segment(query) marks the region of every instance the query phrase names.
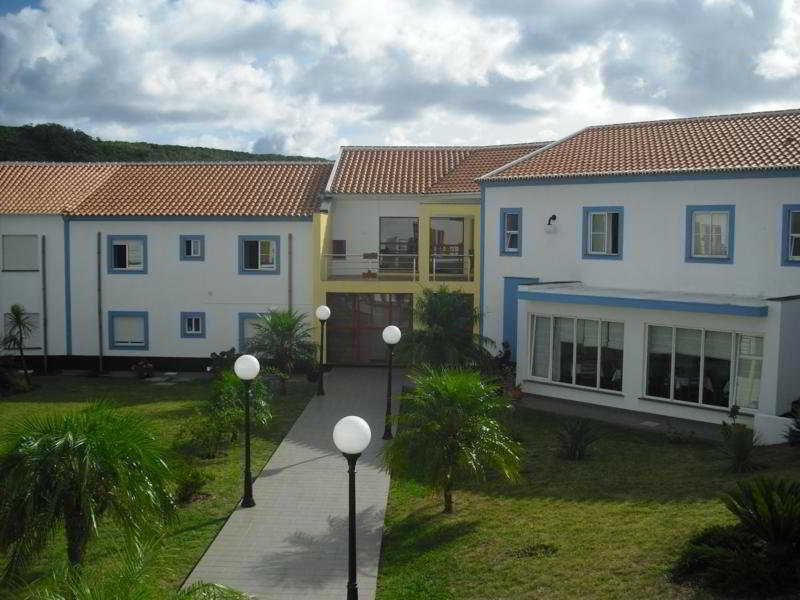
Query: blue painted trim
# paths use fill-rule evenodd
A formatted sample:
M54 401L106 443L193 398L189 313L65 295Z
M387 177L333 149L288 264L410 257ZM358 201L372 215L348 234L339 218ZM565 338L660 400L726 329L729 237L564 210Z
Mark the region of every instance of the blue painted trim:
M70 234L70 220L67 216L63 217L64 259L64 274L65 296L65 330L66 352L68 356L72 354L72 330L71 307L71 283Z
M259 313L245 312L240 312L238 315L238 348L240 352L246 352L245 335L245 320L251 319L255 319L259 317Z
M279 275L281 263L280 244L280 236L269 235L267 236L247 236L243 235L238 237L238 250L237 254L238 266L238 273L244 275ZM266 240L272 241L276 244L275 255L275 269L269 270L245 270L243 262L244 258L244 245L245 241L261 241Z
M106 258L108 274L131 274L140 275L148 273L148 242L147 235L133 235L115 234L113 235L107 235L107 253ZM137 240L142 242L142 269L121 269L113 267L113 246L115 242L124 240Z
M787 205L783 205L782 218L782 225L781 262L781 266L787 266L800 267L800 259L791 260L789 257L789 237L791 232L790 225L791 212L800 212L800 204L789 204Z
M482 337L484 334L484 319L485 287L486 283L485 276L485 265L486 255L485 251L486 229L485 200L485 187L481 184L480 205L481 231L480 240L480 249L481 253L480 262L480 278L479 301L479 332Z
M686 210L685 253L685 262L692 263L734 264L735 236L735 205L687 205ZM728 212L728 241L729 251L728 256L723 258L703 257L693 257L693 217L695 212L707 212L705 211L720 212Z
M692 312L754 317L765 317L768 313L768 306L749 306L695 302L614 297L542 292L519 292L518 299L560 303L597 305L652 310L663 310L683 312Z
M788 169L777 171L742 171L717 173L711 172L642 175L599 176L539 179L535 178L493 181L480 181L481 187L500 187L526 185L562 185L639 182L686 181L735 179L752 178L775 178L800 177L800 169Z
M504 280L503 313L503 341L509 342L511 350L512 359L516 361L517 351L517 330L518 286L524 284L531 284L539 282L539 278L531 277L510 277L506 276Z
M267 222L309 222L313 221L313 216L301 216L297 217L291 216L99 216L69 216L70 220L77 221L239 221L250 222L254 221Z
M108 342L110 350L139 351L145 351L149 350L149 316L147 311L108 311L108 333L109 337ZM139 346L117 345L114 341L115 336L114 325L114 319L117 317L140 317L144 319L144 346Z
M522 216L522 208L500 208L500 227L499 252L501 256L514 256L518 257L522 256L522 231L523 227ZM506 223L506 215L518 215L518 249L514 251L509 251L505 249Z
M205 257L205 235L201 235L179 235L179 256L181 261L204 261ZM185 242L195 240L200 240L200 256L190 256L185 254Z
M595 206L593 207L583 207L582 234L582 258L596 260L623 260L624 234L624 207L620 206ZM589 232L589 216L594 213L615 213L619 214L618 246L618 254L598 254L589 252L590 245Z
M180 312L180 337L191 339L206 338L206 312ZM199 317L201 321L202 333L190 333L186 331L185 323L187 318L196 318Z

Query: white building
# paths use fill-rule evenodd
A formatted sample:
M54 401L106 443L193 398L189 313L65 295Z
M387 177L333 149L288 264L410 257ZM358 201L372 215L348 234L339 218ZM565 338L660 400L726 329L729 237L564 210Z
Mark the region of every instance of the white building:
M800 136L800 110L590 127L483 176L484 270L482 297L485 336L510 341L516 350L518 380L529 393L644 412L719 423L730 406L737 403L767 441L778 441L785 425L773 417L789 410L792 402L800 397Z

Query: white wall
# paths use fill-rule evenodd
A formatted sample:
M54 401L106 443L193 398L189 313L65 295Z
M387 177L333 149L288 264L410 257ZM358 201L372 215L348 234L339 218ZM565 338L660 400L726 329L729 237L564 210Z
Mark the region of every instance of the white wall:
M380 243L379 230L379 217L418 217L419 198L400 199L388 199L377 196L366 196L362 198L335 198L330 211L332 222L331 240L346 240L348 254L358 254L378 252Z
M63 355L65 351L64 261L63 219L58 215L0 215L0 234L35 234L39 236L38 252L39 256L38 265L41 270L40 250L42 234L46 237L47 277L48 337L48 349L50 355ZM42 306L42 274L40 270L35 272L0 272L0 308L4 314L13 303L21 303L28 312L40 314L40 325L43 325ZM43 350L28 350L30 355L41 355ZM41 329L35 334L41 341L43 333ZM0 243L0 254L3 247ZM0 265L3 259L0 255Z
M579 401L654 414L718 423L727 416L727 409L707 407L703 408L666 401L641 400L645 390L646 324L708 329L764 335L767 330L767 317L749 317L682 312L568 304L521 300L518 307L518 348L517 379L527 393ZM560 384L542 383L530 379L530 351L529 324L531 314L562 316L607 320L624 323L623 383L621 393L611 392L588 391ZM761 407L773 405L764 398L765 382L762 378L762 388ZM748 416L744 422L751 422Z
M800 202L800 185L796 177L746 179L510 186L487 187L485 191L485 227L484 334L497 340L502 334L503 276L528 276L548 280L579 280L590 286L764 296L788 295L800 292L800 267L780 267L781 205ZM685 234L686 205L731 204L736 205L734 264L685 263ZM581 231L583 206L624 206L623 260L581 259ZM500 208L523 208L522 257L499 256L499 222ZM557 217L557 233L544 233L545 222L554 213Z
M263 312L270 308L285 308L288 301L288 233L293 234L293 308L309 315L312 311L311 268L312 262L311 221L217 220L137 220L133 221L108 219L104 221L71 220L71 266L73 355L98 355L97 317L96 234L102 232L103 338L105 355L113 356L148 355L152 356L205 357L211 352L238 346L238 312ZM239 275L237 250L239 235L280 235L280 275ZM149 351L108 350L108 311L149 311ZM148 235L148 274L108 274L107 269L107 235ZM202 339L181 339L180 312L206 312L206 337ZM179 261L179 239L181 235L205 234L205 261Z

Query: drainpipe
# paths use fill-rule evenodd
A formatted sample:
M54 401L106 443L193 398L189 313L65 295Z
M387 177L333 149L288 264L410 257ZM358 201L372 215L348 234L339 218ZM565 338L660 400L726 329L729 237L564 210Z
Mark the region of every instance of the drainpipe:
M293 249L292 245L293 239L293 234L289 232L288 237L288 307L291 311L293 303L293 291L292 287L293 281Z
M43 343L43 370L46 375L48 372L48 323L46 273L46 235L41 235L41 275L42 297L42 321Z
M97 248L96 252L97 256L97 308L98 330L98 372L102 373L104 368L103 343L103 330L102 307L102 277L101 268L102 256L101 249L102 233L97 231Z

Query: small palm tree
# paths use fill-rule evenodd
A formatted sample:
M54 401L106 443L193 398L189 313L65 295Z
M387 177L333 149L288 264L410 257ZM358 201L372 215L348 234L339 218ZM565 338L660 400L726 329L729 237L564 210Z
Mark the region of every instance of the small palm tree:
M278 372L282 381L281 389L282 393L286 393L286 381L293 374L296 364L300 361L314 361L316 346L311 340L311 331L305 314L289 309L287 310L272 310L260 315L254 326L256 333L250 343L250 350L268 367Z
M103 516L112 515L130 535L137 537L174 516L174 505L170 492L170 473L148 424L141 417L120 412L106 405L96 404L83 410L58 416L30 417L11 429L0 451L0 541L0 551L8 551L7 576L12 576L33 556L39 552L62 524L66 535L68 559L73 566L83 561L87 545Z
M18 351L21 365L27 385L30 386L30 377L28 373L24 352L25 341L30 338L36 328L33 318L20 304L13 304L10 308L10 312L5 316L7 331L2 343L4 348L13 349Z
M400 356L415 365L462 367L478 367L492 358L486 348L495 345L492 341L475 333L475 328L480 319L480 312L473 307L471 296L455 291L449 290L443 286L438 289L425 288L416 302L414 309L414 319L421 326L405 334L399 349Z
M455 369L432 369L428 368L410 377L416 385L414 390L401 397L402 411L396 418L399 426L397 435L387 447L384 455L385 465L391 473L419 480L443 492L444 513L453 513L452 491L455 485L466 480L480 480L490 471L494 471L511 480L518 477L520 466L521 446L510 437L501 423L501 418L511 407L501 394L498 385L485 382L477 372Z

